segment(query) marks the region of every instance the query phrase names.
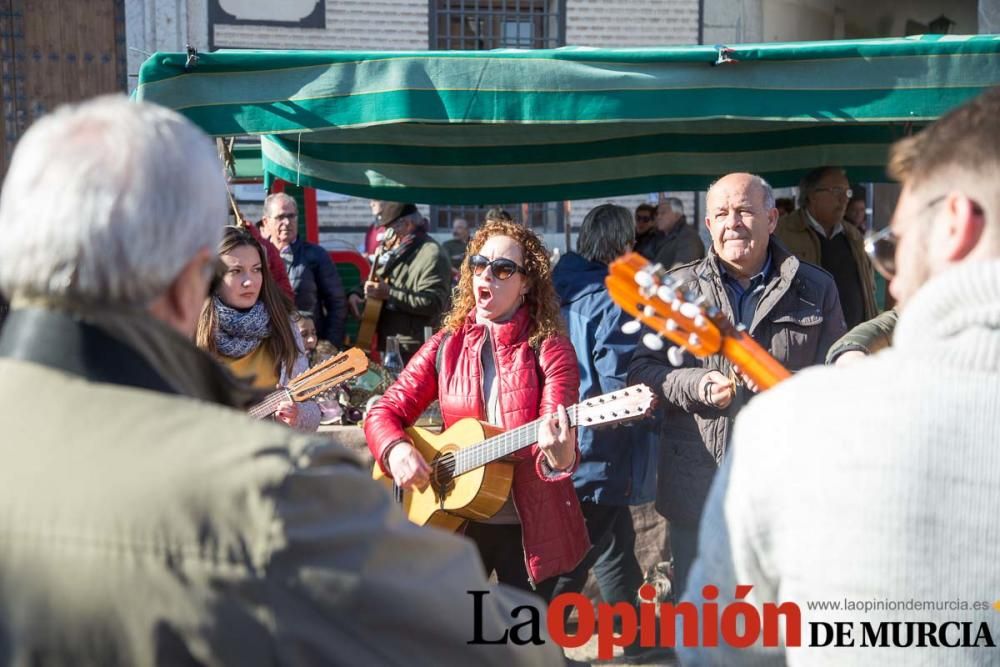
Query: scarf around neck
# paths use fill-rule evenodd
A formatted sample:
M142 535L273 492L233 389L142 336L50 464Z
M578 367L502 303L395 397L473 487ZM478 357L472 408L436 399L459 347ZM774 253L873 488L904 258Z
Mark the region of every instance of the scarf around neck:
M270 333L269 315L263 303L259 300L250 310L239 310L226 305L215 295L213 301L218 323L214 336L216 348L221 355L232 358L241 358L253 352Z

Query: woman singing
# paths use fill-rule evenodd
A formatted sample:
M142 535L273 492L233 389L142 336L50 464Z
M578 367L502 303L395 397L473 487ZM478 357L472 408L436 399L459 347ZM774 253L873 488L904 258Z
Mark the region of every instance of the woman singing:
M219 250L222 275L218 285L206 301L198 323L196 343L230 368L234 375L251 380L254 387L269 390L282 386L308 368L301 337L291 320L292 303L279 289L270 274L263 249L249 232L240 228L231 226L226 228ZM276 419L300 431L315 431L320 422L320 409L313 401L299 402L288 401L280 404L275 413Z
M464 534L476 542L487 571L495 571L499 581L526 589L532 587L547 600L558 575L573 570L590 546L571 476L579 461L575 429L570 429L565 407L577 401L580 379L574 349L564 334L546 251L537 236L527 228L508 221L487 222L470 242L456 292L455 302L440 331L424 344L365 420L366 438L379 466L403 488L426 488L431 470L403 433L433 400L438 399L445 426L470 416L508 430L549 414L538 428L537 444L517 454L511 497L497 514L486 521L468 523Z

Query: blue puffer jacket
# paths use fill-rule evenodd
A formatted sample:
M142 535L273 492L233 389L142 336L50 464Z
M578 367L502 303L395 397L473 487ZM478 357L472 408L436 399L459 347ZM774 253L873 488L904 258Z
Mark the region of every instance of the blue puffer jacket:
M611 301L604 281L609 269L606 265L588 260L573 251L559 261L553 272L554 285L561 301L561 310L569 330L569 336L576 350L580 374L580 400L617 390L625 386L626 370L641 334L628 335L621 332L621 325L631 319ZM633 505L651 501L655 497L658 439L655 425L651 418L616 428L592 429L580 426L578 436L582 459L574 480L579 499L590 502L615 505Z

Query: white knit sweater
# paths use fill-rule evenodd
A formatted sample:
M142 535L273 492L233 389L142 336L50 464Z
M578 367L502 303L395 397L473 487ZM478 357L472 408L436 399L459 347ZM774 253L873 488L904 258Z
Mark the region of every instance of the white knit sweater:
M1000 648L866 648L862 622L904 621L971 623L973 639L986 621L994 642L1000 645L1000 612L991 607L1000 597L1000 261L965 263L933 279L916 295L898 321L893 348L845 369L829 367L806 370L752 402L738 417L730 454L715 481L702 521L699 554L687 588L687 598L700 606L704 584L719 586L719 613L733 598L736 584L753 584L750 603L794 601L802 611L802 648L688 649L679 651L684 665L788 664L793 665L1000 665ZM810 622L850 622L854 648L810 648ZM881 611L810 611L808 601L882 603ZM978 611L944 608L889 610L893 602L916 607L913 601L986 606ZM944 637L950 642L962 639L962 627L949 626Z

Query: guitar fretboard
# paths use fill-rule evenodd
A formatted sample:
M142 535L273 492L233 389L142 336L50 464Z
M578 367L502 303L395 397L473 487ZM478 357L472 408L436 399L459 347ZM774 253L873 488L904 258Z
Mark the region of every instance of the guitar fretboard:
M536 442L539 422L552 416L546 416L497 435L473 446L457 451L454 456L455 469L453 475L457 476L502 458ZM567 408L570 428L577 425L577 404Z
M248 414L255 419L263 419L273 414L281 403L292 400L290 393L285 388L271 393L260 403L254 406L248 410Z

